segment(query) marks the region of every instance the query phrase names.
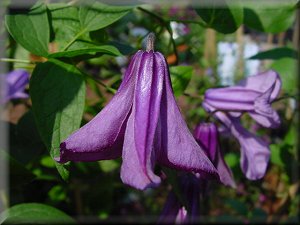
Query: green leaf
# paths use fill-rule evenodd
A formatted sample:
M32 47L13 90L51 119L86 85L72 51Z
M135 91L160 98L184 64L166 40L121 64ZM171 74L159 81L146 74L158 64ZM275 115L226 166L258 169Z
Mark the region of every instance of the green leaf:
M69 57L73 57L83 55L87 55L85 54L91 55L95 55L98 53L106 54L115 56L119 56L122 55L119 51L118 49L113 46L109 45L103 45L101 46L90 43L87 43L85 46L81 47L74 46L74 44L66 51L61 52L57 52L49 55L49 58ZM76 50L71 50L74 49Z
M276 48L262 52L260 52L250 57L249 59L253 59L264 60L266 59L273 60L284 58L290 58L297 59L298 55L298 53L296 50L286 47L279 47L281 48Z
M235 0L231 1L227 0L205 0L200 3L203 3L201 8L196 9L196 11L206 24L208 28L209 27L217 31L225 34L232 33L239 28L243 21L243 10L239 0Z
M79 18L82 30L85 30L85 32L98 30L99 29L106 27L111 24L118 20L124 16L131 10L134 8L131 6L114 6L108 5L95 1L91 1L88 5L84 4L80 7L79 12Z
M57 209L47 205L38 203L22 203L24 204L19 204L12 207L0 214L0 224L57 224L76 224L73 218L61 211Z
M293 23L295 19L296 6L295 8L296 0L284 0L286 1L277 2L281 4L270 4L262 2L262 4L257 4L257 2L252 2L248 1L245 5L244 12L244 24L249 27L259 31L271 33L278 33L287 30Z
M233 168L239 165L239 158L236 154L232 153L227 153L224 158L225 161L227 165L231 168Z
M290 94L294 94L296 92L297 88L297 82L295 82L295 80L297 77L297 60L289 58L282 58L280 59L275 61L271 64L270 68L278 72L282 80L282 89Z
M36 55L41 56L48 56L48 46L50 35L48 18L46 5L40 3L35 5L31 8L29 12L21 14L9 15L5 16L5 23L8 31L17 42L30 52Z
M38 65L33 72L30 84L30 93L32 101L32 106L39 132L52 158L59 156L59 144L65 139L74 131L80 127L83 113L85 98L85 85L82 74L72 65L61 62L57 60L52 59L47 62ZM56 163L57 168L63 179L68 179L68 170L61 164Z
M270 146L271 154L270 161L274 164L278 165L282 167L284 167L284 163L281 158L281 148L280 146L275 144L271 144Z
M55 37L54 41L56 45L56 48L60 51L75 37L80 29L80 25L78 13L78 8L74 6L68 6L67 4L63 3L59 3L55 4L49 4L49 8L52 20L51 19L51 24L54 34L55 32ZM86 36L81 36L81 39L89 39L88 35L84 35Z
M131 6L112 6L104 4L94 1L90 2L92 3L86 4L81 4L79 8L72 6L68 6L65 4L56 4L50 8L52 19L52 24L55 35L55 40L58 44L58 48L60 51L64 51L68 49L75 41L79 39L89 41L91 40L89 33L91 31L95 31L106 27L111 24L115 22L127 14L127 13L134 8Z
M170 67L170 73L174 95L177 97L183 94L190 81L192 76L193 68L190 66L172 66L174 67Z
M120 167L119 161L118 163L116 160L102 160L104 161L100 161L98 162L100 166L101 170L108 173L108 172L112 172L113 171Z

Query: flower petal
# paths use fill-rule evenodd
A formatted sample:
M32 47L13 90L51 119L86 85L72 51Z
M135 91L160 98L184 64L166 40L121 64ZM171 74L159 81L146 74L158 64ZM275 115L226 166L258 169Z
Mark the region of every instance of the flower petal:
M6 89L6 93L5 98L7 102L9 99L22 98L27 98L28 96L28 94L24 93L25 88L26 86L29 82L29 73L25 70L20 70L15 70L7 74L6 78L6 85L7 85Z
M270 155L269 145L260 138L249 132L241 126L239 122L234 121L233 124L234 130L233 135L238 139L241 146L241 166L242 170L245 174L248 179L255 180L262 178L265 175Z
M202 149L197 143L192 135L183 119L174 97L172 90L168 71L165 71L165 79L163 91L159 125L157 129L156 148L155 146L157 159L161 164L178 169L197 172L207 173L218 177L217 171Z
M123 153L123 161L121 171L121 178L123 182L139 189L143 189L155 186L160 183L160 178L153 173L154 162L155 162L153 147L155 133L159 116L161 101L162 89L164 78L164 62L159 53L149 52L144 52L142 56L142 66L137 75L134 101L131 115L127 124Z
M278 95L280 91L281 87L281 81L280 77L276 71L272 70L270 70L254 75L247 77L247 78L240 81L237 86L239 86L243 87L247 89L254 90L258 92L264 93L274 85L273 89L271 94L270 101L273 101Z
M260 92L244 89L246 88L236 87L229 87L227 88L216 88L208 89L205 93L205 102L219 110L228 110L245 111L254 110L254 106L253 105L254 101L260 94Z
M228 116L221 112L217 112L216 115L226 126L230 128L231 132L235 138L237 138L240 144L241 148L241 157L240 161L242 170L248 179L252 180L256 180L262 178L265 174L267 167L270 155L269 147L267 143L265 142L259 137L249 132L244 128L243 128L238 119Z
M254 113L250 112L249 113L250 116L254 119L260 124L265 127L269 127L274 128L278 127L280 124L280 120L279 116L276 111L272 109L270 102L271 95L274 88L275 84L273 86L269 88L266 92L257 97L257 98L254 103L255 112Z
M68 137L65 141L61 143L60 148L61 148L60 157L55 158L58 162L63 163L69 161L93 161L116 158L121 156L123 139L127 120L132 107L134 93L135 75L140 63L139 59L131 62L136 66L131 65L126 73L127 75L123 81L118 91L109 103L109 104L88 123Z
M207 153L209 158L213 163L215 167L216 167L220 177L220 181L224 184L230 186L234 188L236 187L236 185L234 181L232 172L229 168L225 162L221 151L219 147L218 140L218 133L217 126L213 123L200 123L196 128L194 134L195 137L200 146L203 146L203 148L206 152Z

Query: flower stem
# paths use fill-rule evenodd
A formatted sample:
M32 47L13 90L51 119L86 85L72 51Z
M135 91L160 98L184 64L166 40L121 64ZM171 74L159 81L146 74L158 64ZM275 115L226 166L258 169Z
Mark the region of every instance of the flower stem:
M151 32L147 37L146 51L148 51L148 52L152 50L154 50L155 35L155 34Z
M8 62L23 63L30 64L34 64L36 63L28 60L17 59L9 58L0 58L0 61L3 62Z

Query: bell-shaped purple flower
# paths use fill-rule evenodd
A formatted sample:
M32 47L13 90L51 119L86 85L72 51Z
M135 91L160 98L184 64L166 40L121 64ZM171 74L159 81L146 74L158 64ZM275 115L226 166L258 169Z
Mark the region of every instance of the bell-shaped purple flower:
M165 58L161 53L153 51L153 36L149 35L147 45L147 51L138 51L132 58L123 80L116 94L106 107L88 123L70 136L60 145L60 156L57 160L62 163L69 161L92 161L112 159L122 156L121 177L122 181L127 184L139 189L156 186L160 183L160 177L153 173L154 167L156 162L166 166L182 170L200 172L212 174L218 176L215 168L194 139L181 115L174 96L171 85L168 68Z
M5 75L2 75L1 78L2 79L5 86L3 89L1 87L1 103L3 104L7 102L12 99L27 98L28 98L28 94L25 91L26 86L29 82L29 73L25 70L19 69L11 72Z
M280 119L276 111L272 109L271 102L276 98L279 93L281 86L281 80L278 74L274 70L270 70L256 75L250 76L243 80L239 82L236 86L223 88L214 88L210 89L205 92L205 97L204 102L213 107L217 110L226 111L235 111L235 113L231 112L230 114L233 116L239 116L242 114L238 112L248 112L250 116L254 119L260 124L265 127L269 127L274 128L280 125Z
M178 196L172 191L169 193L163 209L157 222L159 224L165 223L172 224L187 224L199 222L200 211L200 192L201 194L200 180L193 174L186 174L179 176L179 188L181 199L179 200Z
M217 126L213 123L201 123L195 128L194 132L194 136L198 143L204 150L206 153L208 157L212 162L216 168L218 172L220 177L220 181L224 184L230 186L234 188L236 187L236 185L234 181L232 172L224 160L221 150L219 146L218 137L218 130Z
M268 144L259 137L246 130L241 124L239 118L231 116L229 113L226 113L219 111L214 111L217 110L212 107L204 102L203 107L209 112L215 112L214 116L222 122L230 131L233 136L239 141L241 148L241 156L240 161L241 169L248 179L253 180L259 179L263 177L266 171L270 155L269 147Z

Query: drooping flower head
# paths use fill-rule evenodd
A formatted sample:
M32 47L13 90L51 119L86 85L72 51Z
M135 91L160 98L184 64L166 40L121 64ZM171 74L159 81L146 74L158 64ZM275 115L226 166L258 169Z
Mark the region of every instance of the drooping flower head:
M217 126L213 123L201 123L199 124L198 124L194 131L194 136L198 143L204 150L209 158L212 162L216 168L218 172L220 177L220 181L224 184L235 188L236 186L234 181L232 172L229 168L224 160L223 155L219 146L218 139L218 130ZM201 173L200 176L201 178Z
M127 184L139 189L156 186L160 183L160 177L153 173L155 163L182 170L207 173L218 177L216 169L194 139L181 115L172 90L168 68L164 56L160 53L154 51L154 35L149 35L148 38L146 51L139 50L132 58L123 80L116 94L106 107L91 121L68 137L60 146L60 156L56 159L62 163L69 161L92 161L112 159L122 156L121 177L122 181Z
M28 98L28 94L25 91L26 86L29 82L29 73L25 70L19 69L11 72L5 75L1 75L1 78L4 84L5 85L3 89L1 87L1 103L3 104L7 102L12 99L27 98Z
M241 115L246 112L255 120L264 127L274 128L280 125L280 119L276 111L272 109L271 104L274 99L278 96L281 86L281 81L279 75L273 70L251 76L241 81L238 85L231 87L210 89L206 91L203 106L207 111L212 113L218 119L227 127L235 138L239 141L241 148L241 158L240 162L242 170L248 179L254 180L262 178L266 171L270 155L269 147L267 143L257 136L248 131L241 125L240 120Z

